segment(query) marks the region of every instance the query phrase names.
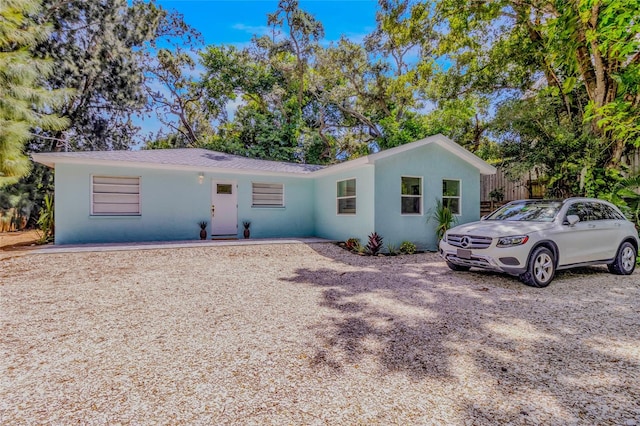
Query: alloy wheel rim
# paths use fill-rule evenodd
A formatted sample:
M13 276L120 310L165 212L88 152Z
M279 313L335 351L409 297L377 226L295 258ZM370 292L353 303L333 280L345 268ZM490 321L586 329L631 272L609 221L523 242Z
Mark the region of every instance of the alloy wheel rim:
M552 274L553 268L553 264L551 259L549 255L545 254L541 254L536 258L534 270L535 275L538 281L542 283L545 283L550 280Z
M634 251L633 249L629 247L625 247L623 250L622 255L622 265L625 271L630 271L633 267L635 262Z

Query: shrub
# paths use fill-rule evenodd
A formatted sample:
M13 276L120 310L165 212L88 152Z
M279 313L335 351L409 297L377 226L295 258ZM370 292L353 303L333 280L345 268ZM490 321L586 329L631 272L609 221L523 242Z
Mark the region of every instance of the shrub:
M388 243L387 246L387 250L390 255L396 255L398 252L398 246L395 245L391 243Z
M350 238L346 240L345 245L345 246L348 250L357 251L360 246L360 240L357 238Z
M367 252L371 255L377 255L383 246L383 239L380 235L374 232L369 235L368 240L366 247Z
M403 242L402 242L399 249L402 254L413 254L416 252L417 248L415 244L409 241L405 241Z

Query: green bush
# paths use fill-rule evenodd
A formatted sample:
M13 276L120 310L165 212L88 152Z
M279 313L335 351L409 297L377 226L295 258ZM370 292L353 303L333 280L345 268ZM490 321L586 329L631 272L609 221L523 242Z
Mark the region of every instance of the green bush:
M417 248L415 244L409 241L405 241L403 242L402 242L399 249L401 254L413 254L416 252Z

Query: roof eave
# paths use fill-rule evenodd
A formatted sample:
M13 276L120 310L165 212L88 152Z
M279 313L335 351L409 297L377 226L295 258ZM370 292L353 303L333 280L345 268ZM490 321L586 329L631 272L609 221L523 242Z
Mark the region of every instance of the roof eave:
M49 167L53 168L58 164L69 164L95 166L103 166L154 169L185 171L236 174L245 175L257 175L255 174L270 176L310 178L314 172L293 172L295 171L279 172L255 169L231 168L203 166L142 162L117 160L95 159L72 157L64 157L49 155L46 153L32 153L33 160Z

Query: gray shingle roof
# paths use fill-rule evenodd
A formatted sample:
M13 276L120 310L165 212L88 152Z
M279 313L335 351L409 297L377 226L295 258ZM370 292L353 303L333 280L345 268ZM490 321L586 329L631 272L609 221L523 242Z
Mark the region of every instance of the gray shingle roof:
M325 167L324 166L293 163L255 159L203 149L190 148L186 149L145 150L135 151L94 151L46 153L47 160L58 159L99 160L103 161L160 164L164 165L208 168L262 171L266 172L307 174ZM33 156L37 160L38 153Z

